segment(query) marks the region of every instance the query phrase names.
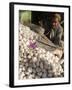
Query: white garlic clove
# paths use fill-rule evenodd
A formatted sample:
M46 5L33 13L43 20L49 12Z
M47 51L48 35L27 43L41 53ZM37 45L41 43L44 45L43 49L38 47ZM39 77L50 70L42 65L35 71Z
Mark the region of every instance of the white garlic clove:
M26 56L29 58L27 59L31 59L31 55Z
M32 68L30 67L29 66L27 71L30 73L32 73Z
M37 62L37 57L34 57L32 58L33 62Z

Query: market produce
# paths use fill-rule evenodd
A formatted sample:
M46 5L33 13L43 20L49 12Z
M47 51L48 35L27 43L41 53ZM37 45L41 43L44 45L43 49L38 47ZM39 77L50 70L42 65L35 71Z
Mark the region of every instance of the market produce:
M50 51L46 50L43 48L38 46L36 42L37 40L38 38L39 40L39 35L33 31L28 27L21 24L20 23L19 30L19 79L23 80L24 79L31 79L46 78L59 77L63 77L64 75L64 68L62 66L64 62L63 58L62 60L62 64L60 58L54 54L56 52L51 53ZM60 55L60 52L59 53Z

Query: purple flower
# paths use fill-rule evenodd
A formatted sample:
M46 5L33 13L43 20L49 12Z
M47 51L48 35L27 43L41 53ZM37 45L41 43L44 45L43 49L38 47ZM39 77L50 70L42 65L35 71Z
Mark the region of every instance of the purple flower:
M30 40L28 47L31 48L35 49L37 47L36 42L31 42Z

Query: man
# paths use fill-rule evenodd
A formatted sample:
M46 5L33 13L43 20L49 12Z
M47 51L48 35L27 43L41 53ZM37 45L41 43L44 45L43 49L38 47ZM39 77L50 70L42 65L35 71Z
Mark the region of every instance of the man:
M61 41L63 33L63 29L61 25L60 26L61 16L58 14L54 14L54 16L52 20L52 29L51 29L49 37L51 41L55 44L60 46L63 47L63 43L64 44L62 40Z

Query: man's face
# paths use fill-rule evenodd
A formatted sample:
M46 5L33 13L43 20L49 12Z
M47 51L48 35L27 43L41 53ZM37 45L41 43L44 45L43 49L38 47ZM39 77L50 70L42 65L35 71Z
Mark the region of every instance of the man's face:
M58 27L59 23L58 18L55 18L52 23L52 26L54 29Z

